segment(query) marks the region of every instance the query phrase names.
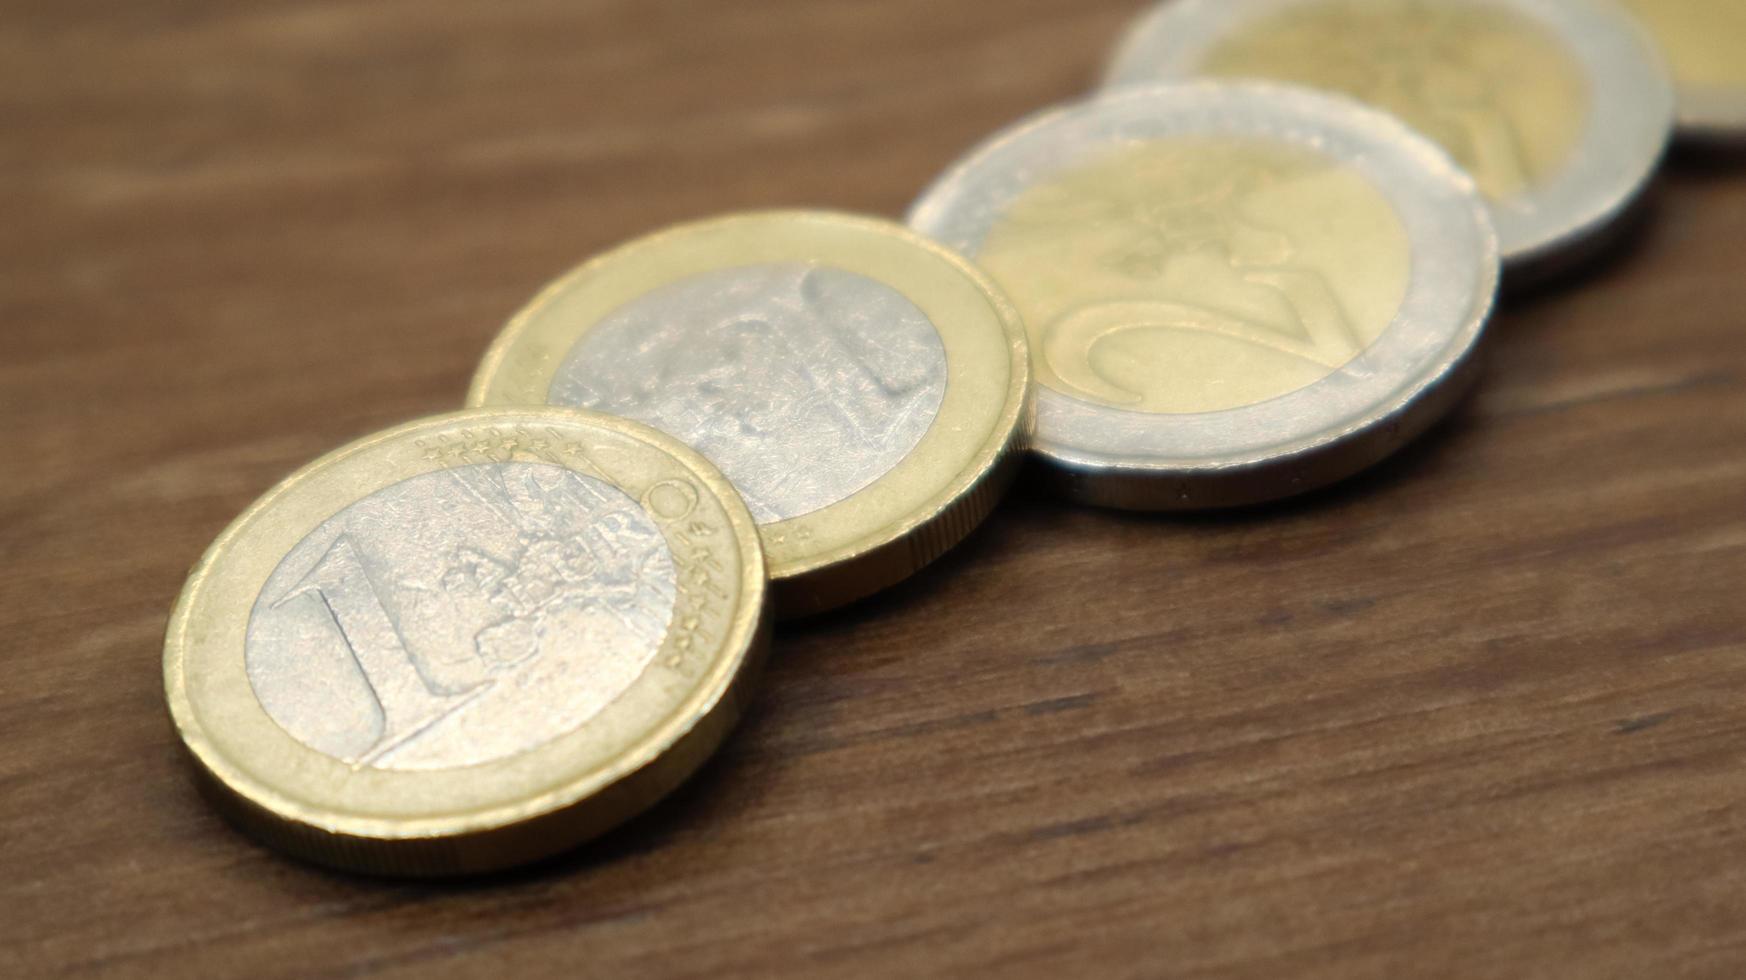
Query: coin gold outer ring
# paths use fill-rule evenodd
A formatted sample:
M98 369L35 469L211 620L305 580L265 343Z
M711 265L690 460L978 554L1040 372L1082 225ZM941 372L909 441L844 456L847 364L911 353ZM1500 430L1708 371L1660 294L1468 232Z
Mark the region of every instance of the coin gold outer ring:
M193 571L168 626L163 664L170 717L196 763L202 789L227 816L257 838L293 856L335 868L382 875L432 877L493 871L545 858L599 835L652 805L701 767L741 716L771 640L766 575L755 523L736 492L713 466L680 443L637 423L592 413L516 410L466 412L425 419L363 439L309 464L265 495L222 533ZM696 520L659 521L681 576L704 573L688 560L688 535L708 531L721 559L712 592L682 590L673 623L692 616L716 641L695 643L696 634L670 628L653 662L626 692L594 718L543 746L493 762L448 770L396 771L353 766L303 744L274 722L255 695L245 665L244 641L255 598L284 555L328 517L382 488L457 464L549 462L611 483L636 499L678 480L697 490ZM454 459L433 459L429 446L454 446Z
M475 376L467 403L472 406L543 405L559 368L580 338L614 311L662 286L712 271L770 263L809 263L841 269L892 286L931 320L946 351L947 390L935 421L913 451L897 466L851 497L806 515L761 528L778 616L787 619L830 611L880 591L913 575L969 535L990 513L1015 479L1035 424L1028 342L1019 313L994 283L965 258L893 222L833 212L769 211L726 216L661 231L601 255L554 282L511 320L486 354Z
M1557 277L1604 250L1613 233L1626 224L1661 165L1675 129L1675 92L1665 63L1649 32L1612 0L1458 0L1463 3L1502 7L1534 19L1567 45L1590 87L1589 121L1566 166L1535 189L1505 201L1490 202L1512 288ZM1208 51L1241 26L1259 21L1272 12L1316 0L1167 0L1140 18L1119 47L1104 81L1105 89L1198 78L1197 67Z
M1343 97L1275 83L1195 81L1132 87L1036 114L975 148L919 197L909 215L910 225L974 256L1010 201L1032 186L1085 160L1091 151L1174 135L1255 135L1313 146L1368 174L1404 219L1415 255L1408 297L1380 338L1349 365L1310 387L1246 408L1196 415L1149 415L1096 405L1039 384L1038 428L1032 444L1044 480L1055 492L1079 503L1130 511L1183 512L1247 507L1295 496L1341 481L1391 456L1444 417L1474 385L1480 372L1486 331L1498 294L1500 267L1498 236L1472 181L1441 149L1382 112Z

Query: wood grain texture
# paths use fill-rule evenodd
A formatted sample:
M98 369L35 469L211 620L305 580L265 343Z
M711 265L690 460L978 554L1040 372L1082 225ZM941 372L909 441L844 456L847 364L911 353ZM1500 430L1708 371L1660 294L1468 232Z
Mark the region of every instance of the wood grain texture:
M455 406L496 326L544 281L599 248L670 222L745 207L814 204L893 215L959 151L1016 116L1084 90L1138 0L449 0L65 3L8 0L0 20L0 637L0 975L479 976L1739 977L1746 974L1746 472L1746 164L1683 156L1668 172L1644 231L1586 280L1508 306L1482 392L1427 441L1373 474L1294 505L1212 520L1156 520L1071 509L1024 492L951 558L896 593L825 621L785 630L753 716L699 780L645 820L552 866L482 882L428 887L335 876L280 859L228 829L195 795L161 702L160 634L186 570L225 523L281 476L327 449L392 422Z

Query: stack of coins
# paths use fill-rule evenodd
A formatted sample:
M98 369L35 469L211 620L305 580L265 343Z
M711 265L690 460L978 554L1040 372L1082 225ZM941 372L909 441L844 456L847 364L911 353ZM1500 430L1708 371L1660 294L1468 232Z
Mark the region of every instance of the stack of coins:
M1429 428L1471 387L1499 289L1580 269L1635 213L1674 130L1709 141L1746 137L1746 21L1735 0L1634 0L1652 33L1610 0L1173 0L1143 19L1117 54L1104 93L1026 120L971 152L918 200L904 225L816 211L743 214L677 227L615 249L558 280L511 320L482 361L463 412L414 422L343 448L287 478L224 532L193 572L169 626L164 660L169 709L207 790L234 821L285 852L340 868L401 875L473 874L540 859L600 834L651 805L704 763L740 716L776 619L832 611L904 580L962 540L992 511L1028 456L1035 482L1083 504L1157 512L1229 508L1278 500L1341 480L1383 459Z

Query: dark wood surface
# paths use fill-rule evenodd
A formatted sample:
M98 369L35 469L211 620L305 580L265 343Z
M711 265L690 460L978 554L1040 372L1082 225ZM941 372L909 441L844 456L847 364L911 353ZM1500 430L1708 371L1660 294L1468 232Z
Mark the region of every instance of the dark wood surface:
M745 726L694 785L633 826L554 865L482 882L435 886L346 878L283 860L230 830L195 794L161 703L160 634L186 570L225 523L281 476L332 446L393 422L455 406L496 326L545 280L597 249L669 222L752 206L819 205L893 215L960 150L1017 115L1084 90L1138 0L643 0L9 3L0 15L0 638L0 974L308 975L1476 977L1741 977L1746 959L1746 165L1682 154L1665 178L1645 229L1588 278L1508 305L1482 391L1428 440L1374 473L1294 505L1210 520L1147 519L1072 509L1023 492L952 557L891 596L780 635L773 669Z

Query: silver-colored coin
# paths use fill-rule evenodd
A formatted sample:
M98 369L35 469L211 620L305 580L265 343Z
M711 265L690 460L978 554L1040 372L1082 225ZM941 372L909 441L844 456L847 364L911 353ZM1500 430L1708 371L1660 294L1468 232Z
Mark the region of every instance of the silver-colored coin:
M738 487L755 517L764 525L798 518L847 499L885 475L914 450L937 416L946 392L946 354L940 336L925 313L890 285L841 269L788 262L704 272L657 288L607 316L574 345L550 385L549 403L582 407L636 419L673 435L704 454Z
M1237 506L1281 498L1338 480L1388 455L1443 414L1464 388L1495 297L1499 273L1498 241L1472 181L1438 148L1386 115L1341 98L1276 85L1204 82L1129 89L1028 120L975 151L916 202L910 224L980 261L1026 317L1040 390L1036 447L1067 494L1086 502L1123 508L1161 510Z
M551 463L503 462L460 466L419 475L376 491L327 519L286 554L261 591L246 628L245 660L250 684L265 711L299 742L350 764L390 770L449 769L489 762L533 749L580 727L628 689L645 671L668 633L678 585L673 558L660 528L636 500L602 480Z
M1474 177L1490 204L1513 282L1530 280L1575 264L1604 243L1648 186L1664 153L1674 122L1674 93L1662 61L1644 31L1608 0L1174 0L1146 15L1123 44L1107 78L1110 87L1196 77L1253 78L1318 87L1350 96L1393 113L1447 149Z

